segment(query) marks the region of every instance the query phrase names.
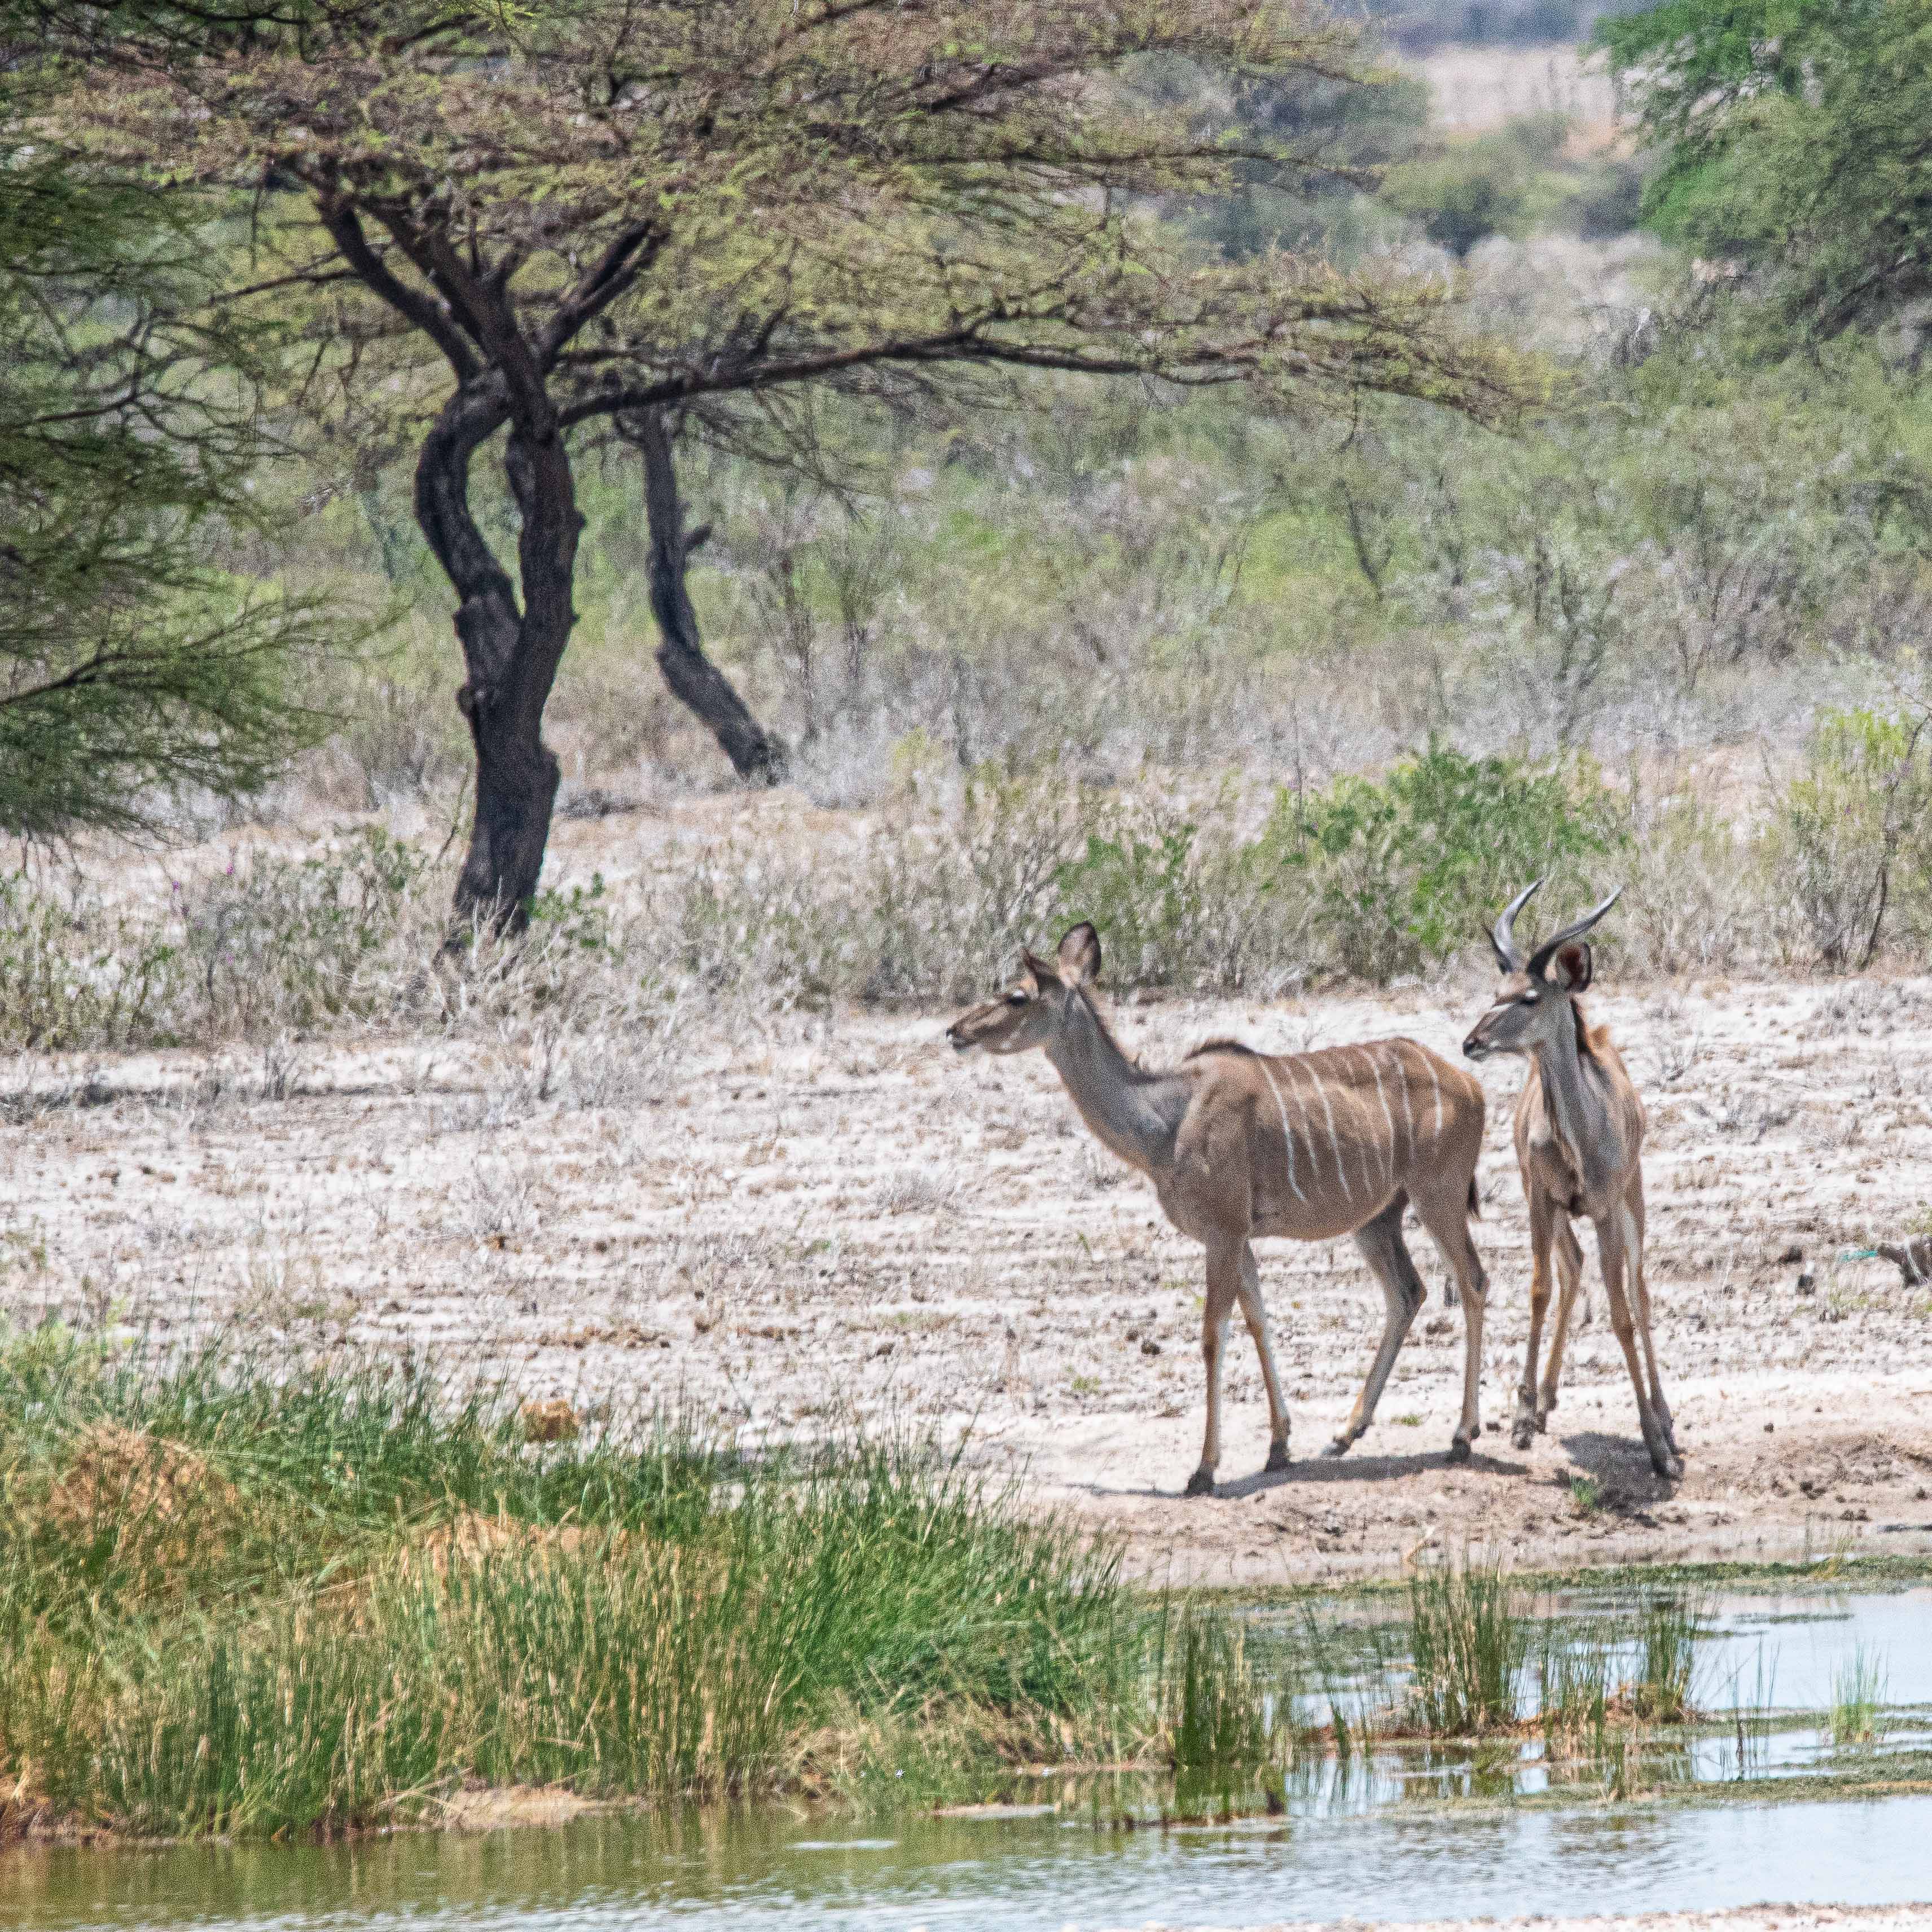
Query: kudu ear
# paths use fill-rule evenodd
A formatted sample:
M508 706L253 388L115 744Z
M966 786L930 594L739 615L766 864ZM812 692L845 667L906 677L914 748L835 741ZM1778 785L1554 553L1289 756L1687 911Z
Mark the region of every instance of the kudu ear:
M1060 976L1053 965L1023 946L1022 951L1022 970L1025 976L1033 982L1034 990L1037 992L1044 984L1058 984Z
M1069 985L1083 988L1092 985L1097 978L1102 965L1102 950L1097 932L1090 922L1083 922L1073 926L1063 936L1057 951L1060 974Z
M1552 962L1553 976L1558 985L1573 994L1588 988L1593 976L1593 955L1591 946L1580 941L1561 948Z

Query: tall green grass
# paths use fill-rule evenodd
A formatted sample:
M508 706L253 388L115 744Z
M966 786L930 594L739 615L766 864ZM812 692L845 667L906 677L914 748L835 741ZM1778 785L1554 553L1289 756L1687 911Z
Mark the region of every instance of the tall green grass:
M1664 1594L1647 1598L1636 1606L1634 1633L1627 1623L1556 1616L1499 1568L1455 1564L1418 1575L1408 1587L1407 1693L1396 1720L1435 1737L1469 1736L1535 1724L1550 1740L1584 1741L1600 1754L1612 1720L1626 1718L1646 1724L1678 1724L1693 1719L1704 1606L1694 1594Z
M0 1528L0 1784L12 1806L146 1833L332 1832L411 1813L460 1784L564 1784L593 1797L747 1790L809 1775L838 1756L838 1726L862 1726L873 1741L950 1726L970 1758L1130 1748L1148 1726L1145 1619L1119 1582L1113 1555L1035 1520L923 1444L850 1442L813 1454L742 1456L665 1420L564 1445L528 1444L512 1405L486 1394L446 1402L428 1376L366 1366L275 1377L262 1362L214 1352L148 1376L56 1332L0 1342L0 1482L10 1505Z
M1878 1737L1886 1692L1887 1676L1880 1658L1861 1644L1855 1646L1852 1657L1834 1672L1829 1725L1833 1742L1838 1745L1873 1742Z
M1682 1724L1694 1715L1697 1646L1704 1613L1702 1604L1695 1595L1665 1594L1648 1598L1639 1614L1639 1672L1628 1689L1634 1714L1645 1722L1666 1724Z
M1532 1622L1516 1588L1507 1576L1495 1568L1448 1565L1418 1574L1410 1586L1411 1721L1433 1736L1460 1736L1510 1727L1521 1716L1525 1671L1528 1660Z

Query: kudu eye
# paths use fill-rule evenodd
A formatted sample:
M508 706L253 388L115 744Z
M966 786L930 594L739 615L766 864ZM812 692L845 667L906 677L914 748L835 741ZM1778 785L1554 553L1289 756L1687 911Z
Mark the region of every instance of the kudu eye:
M1533 1006L1538 1003L1540 995L1535 990L1528 990L1520 996L1520 1004L1527 1006Z
M1028 1003L1028 996L1023 991L1016 990L1009 993L1006 997L1006 1004L1011 1006L1019 1007L1025 1006Z

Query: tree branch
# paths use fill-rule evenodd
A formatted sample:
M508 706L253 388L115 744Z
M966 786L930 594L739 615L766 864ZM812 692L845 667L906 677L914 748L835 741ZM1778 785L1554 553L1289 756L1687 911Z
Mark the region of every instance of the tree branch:
M404 320L428 336L448 361L460 383L469 382L479 373L481 365L452 318L440 302L398 279L370 244L356 209L338 191L322 188L316 192L318 215L346 261L359 279Z
M646 219L628 225L614 238L598 262L560 303L556 314L539 337L535 352L538 366L546 372L554 366L556 356L586 324L628 290L650 264L665 239L664 231Z

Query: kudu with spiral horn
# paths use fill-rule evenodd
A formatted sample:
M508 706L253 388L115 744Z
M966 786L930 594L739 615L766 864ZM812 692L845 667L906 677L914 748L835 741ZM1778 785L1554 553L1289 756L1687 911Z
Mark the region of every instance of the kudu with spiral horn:
M1513 1433L1516 1448L1528 1448L1556 1406L1568 1327L1582 1277L1582 1255L1570 1219L1583 1214L1594 1224L1612 1328L1628 1366L1645 1443L1657 1473L1672 1478L1682 1474L1671 1414L1660 1384L1643 1262L1645 1217L1640 1153L1647 1123L1644 1106L1605 1028L1588 1026L1576 998L1592 982L1592 954L1586 936L1618 902L1621 889L1523 958L1514 934L1514 920L1544 881L1538 878L1516 896L1494 925L1490 938L1504 980L1494 1002L1466 1040L1464 1053L1474 1060L1507 1052L1528 1058L1530 1072L1515 1109L1513 1136L1528 1208L1533 1263L1528 1345ZM1538 1372L1542 1328L1550 1298L1552 1247L1562 1287L1548 1360L1539 1385Z

